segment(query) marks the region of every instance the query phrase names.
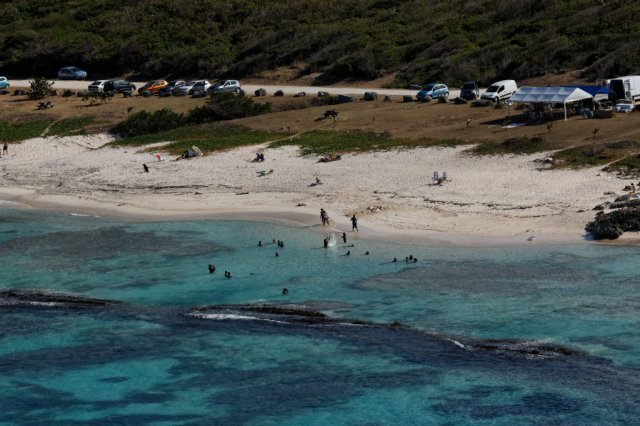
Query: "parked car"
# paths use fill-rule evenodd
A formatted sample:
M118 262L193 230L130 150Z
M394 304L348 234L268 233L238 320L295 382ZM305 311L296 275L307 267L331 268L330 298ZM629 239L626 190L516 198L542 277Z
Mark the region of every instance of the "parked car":
M239 81L235 80L218 80L214 85L209 88L208 93L234 93L239 94L241 91L241 86Z
M137 89L134 84L125 80L108 80L104 85L103 91L110 92L114 94L120 94L125 93L130 94Z
M0 78L0 89L8 89L10 86L10 84L7 78L3 76L1 77Z
M176 94L176 90L185 85L187 83L183 80L174 80L169 82L167 86L166 86L158 92L158 95L163 97L168 96L170 96Z
M623 113L629 113L633 111L634 109L634 105L629 103L620 103L615 105L614 109L616 112Z
M448 100L449 93L449 89L445 84L437 83L431 83L422 90L418 92L416 96L417 100L422 102L429 101L433 99L443 98Z
M467 100L476 100L480 97L480 93L478 85L475 81L468 81L463 83L460 90L460 98Z
M105 90L105 85L110 81L108 80L96 80L88 86L88 91L91 92L104 92Z
M84 80L87 76L87 72L76 67L71 66L61 68L58 72L58 78L62 80Z
M518 89L516 82L513 80L505 80L494 83L488 87L486 91L482 94L481 99L484 99L496 102L508 99L514 94L515 94Z
M201 91L206 92L211 85L207 80L200 80L196 81L190 81L185 84L177 89L178 93L184 95L193 95L194 92Z
M168 85L168 82L164 80L156 80L148 82L137 90L140 95L147 96L157 93Z

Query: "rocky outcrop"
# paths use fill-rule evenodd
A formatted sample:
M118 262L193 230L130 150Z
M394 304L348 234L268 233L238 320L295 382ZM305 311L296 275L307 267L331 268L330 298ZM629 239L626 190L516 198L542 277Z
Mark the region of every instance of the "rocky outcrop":
M590 233L594 239L616 239L625 232L630 231L640 232L640 206L636 207L628 207L613 211L609 213L598 212L594 221L590 222L586 225L585 230Z

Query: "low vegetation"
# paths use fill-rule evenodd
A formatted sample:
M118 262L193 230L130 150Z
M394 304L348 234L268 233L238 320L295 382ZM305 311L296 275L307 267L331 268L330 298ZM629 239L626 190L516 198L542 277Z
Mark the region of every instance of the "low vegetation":
M396 86L440 80L452 85L473 78L484 84L503 77L519 79L545 74L579 69L588 78L601 78L630 73L640 67L640 45L636 42L640 22L630 17L640 16L640 2L625 0L456 0L409 0L402 2L374 0L341 1L329 0L286 1L278 0L206 0L187 2L180 0L61 0L14 0L0 3L0 68L8 75L26 77L37 75L53 77L59 68L71 64L87 69L91 78L133 74L140 78L156 78L160 76L230 76L241 78L284 67L296 67L298 75L318 75L316 82L324 83L352 79L368 80L394 73Z
M616 170L620 170L623 166L627 170L636 169L640 169L640 159L637 154L640 150L640 142L627 140L608 143L591 143L563 150L554 154L554 163L559 167L577 168L582 167L602 166L610 163L614 163L611 167Z
M178 114L167 108L164 108L154 112L141 111L133 114L123 121L119 123L111 129L111 132L122 137L127 138L165 132L177 128L187 123L183 114Z
M121 139L112 143L113 146L143 146L154 143L163 142L170 142L162 149L174 154L180 154L193 145L197 146L205 152L210 152L230 149L244 146L261 144L281 137L281 135L268 132L251 130L243 127L230 125L222 123L210 123L201 125L195 124L187 125L160 133L154 133Z
M269 145L273 148L288 145L300 146L302 155L332 153L355 152L363 152L381 150L387 150L395 148L409 148L423 146L453 146L465 143L455 139L441 140L424 138L420 139L393 138L387 133L379 133L359 131L317 131L305 132L295 137L280 140Z
M271 103L256 104L251 98L230 93L224 93L212 97L202 106L193 108L186 114L176 113L168 108L164 108L153 112L142 111L133 114L123 121L114 126L111 130L112 133L126 138L164 132L188 125L242 118L262 114L270 111Z
M252 98L240 95L240 97L232 93L221 93L211 97L203 106L191 109L187 117L187 122L199 123L228 120L253 116L265 113L270 112L272 107L271 103L255 103Z
M50 126L46 134L48 136L65 136L86 134L86 127L94 122L94 116L79 116L77 117L68 118L56 121Z
M510 138L500 142L486 141L481 142L469 151L478 155L493 155L516 154L532 154L538 152L551 150L555 148L549 144L546 144L543 137L537 136L530 138L526 136L521 136L523 137Z
M50 121L44 120L39 120L37 121L27 121L15 122L0 121L0 135L2 135L2 139L11 142L16 142L40 136L50 124Z

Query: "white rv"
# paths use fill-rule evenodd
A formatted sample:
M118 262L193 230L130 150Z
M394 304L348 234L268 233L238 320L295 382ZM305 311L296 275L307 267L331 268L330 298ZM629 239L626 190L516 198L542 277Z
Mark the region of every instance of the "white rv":
M505 80L494 83L486 89L486 91L482 94L481 99L493 101L502 101L510 98L518 89L516 82L513 80Z
M612 79L608 82L610 91L614 93L617 101L623 99L631 101L636 101L640 100L640 76L625 76Z

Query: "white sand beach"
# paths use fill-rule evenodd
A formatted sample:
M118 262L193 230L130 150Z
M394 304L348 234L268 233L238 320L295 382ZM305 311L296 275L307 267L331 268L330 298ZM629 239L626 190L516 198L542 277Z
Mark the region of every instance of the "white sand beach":
M162 143L154 147L167 160L159 162L152 154L132 147L114 148L104 145L112 140L107 134L57 138L37 138L9 146L9 154L0 160L0 198L36 207L149 219L214 218L242 218L288 220L307 225L318 225L320 208L326 209L336 230L350 230L349 218L355 213L359 219L360 233L379 236L388 235L408 239L424 237L444 241L483 241L524 242L533 234L538 242L583 241L585 224L594 217L593 206L614 198L606 192L623 193L622 188L630 182L596 168L576 170L546 170L539 160L547 155L476 157L463 152L469 147L445 148L438 147L343 155L340 161L321 164L316 156L301 156L295 146L268 150L263 146L253 146L177 161L162 151ZM438 186L432 182L433 171L447 172L449 180ZM265 162L250 162L258 151L265 152ZM318 176L323 185L310 186ZM259 176L259 172L271 170L270 174ZM151 170L144 173L143 163Z

